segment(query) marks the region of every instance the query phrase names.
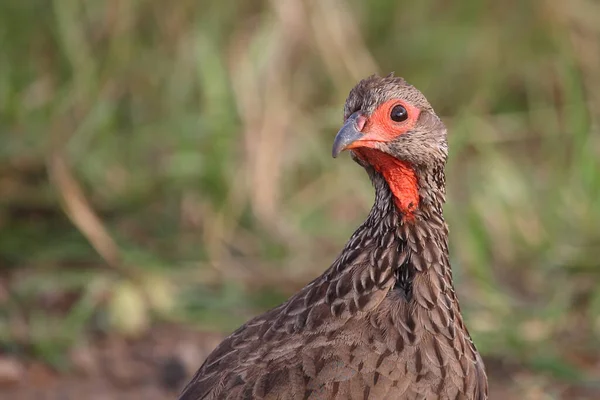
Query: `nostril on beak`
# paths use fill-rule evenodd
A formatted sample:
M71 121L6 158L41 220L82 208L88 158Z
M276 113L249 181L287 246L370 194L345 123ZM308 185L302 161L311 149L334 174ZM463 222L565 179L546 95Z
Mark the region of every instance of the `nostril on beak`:
M364 126L366 121L365 117L356 112L349 117L337 134L334 141L332 151L332 156L335 158L350 145L350 144L359 139L363 136L361 130Z

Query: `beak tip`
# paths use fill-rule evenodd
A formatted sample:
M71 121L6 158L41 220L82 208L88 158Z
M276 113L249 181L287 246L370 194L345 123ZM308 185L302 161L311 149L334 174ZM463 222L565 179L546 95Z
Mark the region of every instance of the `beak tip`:
M355 113L347 119L343 126L337 134L334 141L332 151L332 157L337 158L341 152L347 149L354 142L362 137L364 135L357 128L355 120L360 117L358 113Z

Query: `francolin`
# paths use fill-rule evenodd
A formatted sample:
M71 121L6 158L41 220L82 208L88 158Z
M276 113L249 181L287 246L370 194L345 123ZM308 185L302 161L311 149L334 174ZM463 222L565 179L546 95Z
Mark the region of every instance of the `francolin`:
M348 149L352 158L366 170L375 188L375 202L365 222L357 229L332 265L321 275L281 305L249 321L224 340L208 357L180 396L180 400L248 399L486 399L488 388L484 366L464 323L453 284L448 249L448 230L442 212L445 196L445 165L448 153L446 128L422 93L401 78L391 75L383 78L372 76L361 81L351 91L344 107L344 123L334 140L333 157Z

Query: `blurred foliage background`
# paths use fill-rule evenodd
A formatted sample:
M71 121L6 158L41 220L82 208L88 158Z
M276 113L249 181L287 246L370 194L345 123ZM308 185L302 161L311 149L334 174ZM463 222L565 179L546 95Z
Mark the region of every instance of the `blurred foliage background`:
M229 332L251 316L276 305L327 268L372 204L373 192L366 174L348 158L332 161L329 148L342 119L342 105L349 90L361 77L395 71L423 91L449 128L448 203L444 211L451 230L451 252L455 281L474 341L488 360L492 378L498 363L534 371L534 378L511 384L538 387L541 398L558 398L552 382L600 387L600 5L597 1L385 0L251 0L181 0L174 2L154 0L17 0L0 2L0 349L68 369L67 350L100 332L139 337L157 324L192 325L202 330Z

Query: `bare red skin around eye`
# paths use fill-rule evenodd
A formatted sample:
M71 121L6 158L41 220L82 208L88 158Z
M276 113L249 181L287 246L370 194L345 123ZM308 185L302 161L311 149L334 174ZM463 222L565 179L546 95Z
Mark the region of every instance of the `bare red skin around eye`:
M362 131L365 135L373 138L377 138L381 141L389 141L406 132L413 128L417 121L420 113L419 109L405 102L398 100L389 100L378 107L368 119ZM409 114L407 120L400 122L393 121L390 116L392 108L397 105L403 105Z
M391 100L381 105L368 119L362 131L365 135L350 146L358 156L374 167L378 172L382 174L395 198L395 204L408 220L414 219L414 213L420 202L418 183L415 171L410 164L373 148L379 142L387 142L408 131L414 126L419 116L420 110L410 104L397 100ZM402 122L396 122L391 119L390 114L393 107L399 104L403 105L408 113L408 119Z

